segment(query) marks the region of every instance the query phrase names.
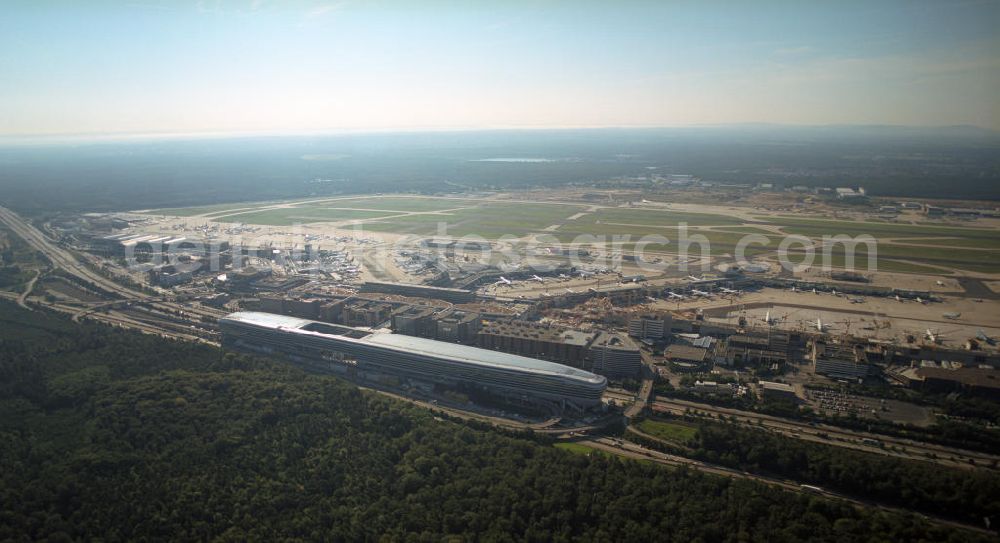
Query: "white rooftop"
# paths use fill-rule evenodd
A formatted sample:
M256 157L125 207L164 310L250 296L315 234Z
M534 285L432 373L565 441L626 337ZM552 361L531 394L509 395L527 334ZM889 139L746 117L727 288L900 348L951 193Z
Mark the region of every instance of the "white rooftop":
M260 312L245 311L229 314L223 319L277 329L286 329L292 332L311 335L325 335L342 341L367 343L405 352L441 357L476 364L498 367L506 367L527 370L533 372L560 375L596 384L607 381L604 377L589 372L564 365L512 354L428 339L389 333L371 333L359 339L313 331L300 330L304 327L317 321L282 315ZM347 329L351 328L338 325L327 325ZM360 331L371 332L364 329L354 329Z

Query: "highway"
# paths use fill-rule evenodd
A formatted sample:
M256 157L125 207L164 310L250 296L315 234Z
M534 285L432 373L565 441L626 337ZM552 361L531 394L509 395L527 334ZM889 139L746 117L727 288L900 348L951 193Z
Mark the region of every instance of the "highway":
M700 403L657 396L652 405L652 410L677 415L684 415L686 411L696 411L709 414L715 417L723 416L759 428L764 428L790 437L872 453L914 460L919 460L968 469L1000 466L1000 456L955 448L885 435L852 430L826 424L812 424L779 417ZM863 443L864 439L877 440L885 447ZM975 465L970 464L969 460L975 461Z
M798 492L808 492L828 498L842 500L862 509L877 508L886 511L902 514L913 514L912 511L841 494L824 489L811 489L793 480L759 475L666 453L647 448L624 440L617 440L610 438L601 437L575 441L598 450L632 459L651 461L658 464L676 467L684 467L719 476L751 480L787 490ZM996 534L981 527L966 524L949 519L929 516L917 513L917 515L925 518L930 522L992 535Z
M649 400L652 396L654 380L655 368L651 357L647 351L641 349L640 353L642 360L642 378L640 390L634 402L625 412L626 418L630 420L643 412L646 407Z
M37 250L45 255L55 267L63 270L74 276L122 299L133 300L153 301L172 311L193 312L203 316L217 316L219 312L163 301L159 302L157 298L143 292L132 289L117 282L94 270L75 256L71 251L63 248L53 242L40 231L9 209L0 206L0 222L4 223L16 234Z
M822 489L816 490L806 487L794 480L760 475L654 450L628 441L605 437L592 437L572 441L604 452L631 459L651 461L658 464L674 467L685 467L713 475L750 480L795 492L808 492L830 499L838 499L849 503L859 508L868 509L873 507L886 511L909 515L911 511ZM433 412L438 411L463 420L477 420L512 429L532 429L536 432L547 433L542 427L550 422L531 424L516 423L507 419L480 414L443 406L439 403L432 403L381 389L362 386L361 388L378 393L425 408ZM917 514L934 523L991 534L988 530L948 519ZM558 433L567 434L572 431L583 433L594 429L592 426L558 430Z
M535 433L554 435L554 436L584 434L601 429L598 424L592 424L569 427L557 427L562 418L554 417L538 422L520 422L504 417L470 411L461 407L451 406L439 400L420 399L367 382L363 383L351 381L361 389L380 394L424 408L432 412L445 414L463 420L473 420L488 423L496 427L519 431L530 430Z
M0 206L0 221L4 222L12 231L34 248L45 255L54 266L95 285L100 288L125 298L138 299L145 297L143 293L135 291L119 284L91 270L68 251L51 242L46 236L9 209Z
M17 298L17 302L19 306L30 311L34 311L27 303L27 298L33 290L35 285L42 273L36 270L34 276L27 283L24 290Z
M54 268L60 269L84 282L88 283L118 299L111 302L128 301L146 304L165 313L184 314L195 314L201 317L216 318L221 312L165 301L161 301L157 298L125 286L90 268L86 263L82 262L70 251L59 246L46 237L42 232L5 207L0 206L0 220L27 243L46 257ZM146 332L182 339L215 343L191 333L178 331L176 326L160 326L138 318L134 315L128 316L112 311L97 317L97 313L91 314L100 320L114 324L119 324ZM80 308L64 304L46 304L54 309L66 312L76 316L81 314ZM23 294L16 301L27 303L27 295Z

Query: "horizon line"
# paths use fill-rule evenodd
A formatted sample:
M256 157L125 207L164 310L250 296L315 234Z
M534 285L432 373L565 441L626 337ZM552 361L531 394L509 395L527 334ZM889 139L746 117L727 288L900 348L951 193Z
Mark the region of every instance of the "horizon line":
M242 138L351 135L358 134L388 134L468 132L611 130L632 130L771 127L780 128L892 128L926 130L957 128L974 129L993 135L1000 136L1000 130L973 124L945 124L935 125L872 123L786 123L759 121L721 123L598 125L505 125L360 128L356 127L322 129L232 130L179 131L115 132L74 132L0 134L0 146L12 146L50 144L170 141L184 140Z

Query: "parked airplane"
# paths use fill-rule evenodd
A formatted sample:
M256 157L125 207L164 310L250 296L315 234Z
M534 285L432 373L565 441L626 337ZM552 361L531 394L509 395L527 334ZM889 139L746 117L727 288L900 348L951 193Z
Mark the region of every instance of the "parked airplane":
M730 289L724 287L720 287L720 289L723 293L733 295L738 295L742 293L742 292L738 290Z
M769 325L774 325L783 321L788 317L772 317L769 311L767 311L763 319L764 322Z
M692 289L691 292L693 295L705 297L712 297L712 293L695 289Z
M577 292L572 289L568 288L566 288L567 293L571 294L575 294Z
M505 277L501 276L497 282L494 284L499 285L504 285L509 286L513 284L513 282Z
M670 291L666 292L672 299L683 300L687 298L686 296Z
M692 281L701 281L704 279L702 278L696 277L692 275L690 275L686 277L687 280Z
M930 329L925 329L925 338L933 343L940 343L942 339L940 334L936 333Z
M533 275L532 278L532 279L541 283L545 283L545 279L537 275Z
M816 329L820 332L825 332L829 330L830 326L826 324L824 324L820 318L817 318L815 325Z

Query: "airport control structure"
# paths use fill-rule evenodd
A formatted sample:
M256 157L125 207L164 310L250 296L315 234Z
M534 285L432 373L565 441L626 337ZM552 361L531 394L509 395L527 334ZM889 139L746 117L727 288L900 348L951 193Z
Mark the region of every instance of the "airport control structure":
M235 312L219 320L225 349L285 358L309 370L339 374L374 382L399 379L414 387L429 388L436 386L484 393L515 405L524 405L561 412L584 412L599 406L607 384L606 377L564 365L506 353L423 338L330 324L306 319L262 312Z

